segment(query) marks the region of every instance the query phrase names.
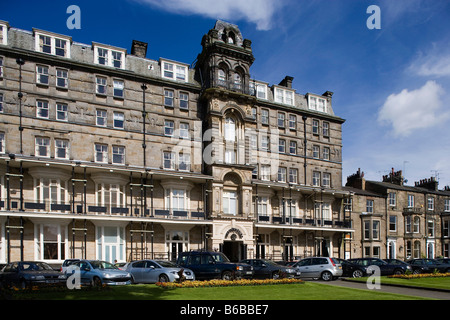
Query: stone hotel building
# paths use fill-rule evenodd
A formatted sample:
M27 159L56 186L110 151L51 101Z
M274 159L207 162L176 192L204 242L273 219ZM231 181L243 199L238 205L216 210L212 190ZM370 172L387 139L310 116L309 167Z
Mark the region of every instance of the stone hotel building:
M254 59L250 40L244 39L237 26L219 20L201 40L201 51L193 64L174 61L169 58L147 59L147 42L132 41L130 50L99 42L83 44L68 36L38 29L20 30L0 20L0 263L19 260L39 260L57 264L68 258L81 258L126 261L144 258L175 259L179 252L190 250L214 250L223 252L232 260L255 257L285 260L314 255L344 257L351 254L352 224L348 203L353 191L342 188L342 119L333 113L331 91L320 94L296 92L292 76L280 77L280 84L270 84L261 79L251 79L250 72Z

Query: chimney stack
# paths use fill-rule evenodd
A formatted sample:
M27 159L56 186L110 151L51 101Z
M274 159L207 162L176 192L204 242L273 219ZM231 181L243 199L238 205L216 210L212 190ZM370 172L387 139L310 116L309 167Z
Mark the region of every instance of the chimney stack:
M146 58L147 53L147 49L148 45L147 43L135 40L133 40L132 43L131 54L141 58Z

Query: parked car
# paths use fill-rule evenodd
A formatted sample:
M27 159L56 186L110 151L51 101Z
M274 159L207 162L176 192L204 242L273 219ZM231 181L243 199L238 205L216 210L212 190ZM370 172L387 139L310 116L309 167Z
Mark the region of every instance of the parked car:
M347 259L351 262L363 266L367 267L372 266L376 266L380 268L380 272L382 276L387 275L400 274L404 274L408 270L412 270L408 264L400 264L396 263L392 264L382 260L378 258L357 258L355 259Z
M384 261L388 263L388 264L397 265L402 265L406 266L407 270L408 270L412 271L412 267L408 268L408 266L411 266L408 263L402 260L396 259L381 259Z
M112 264L108 262L104 261L96 260L80 260L76 265L80 271L80 278L81 284L86 284L94 286L109 285L122 285L131 284L131 275L129 272L120 270Z
M119 269L125 271L127 268L129 264L130 263L124 262L117 262L119 263L115 263L114 266L115 266Z
M367 267L362 265L356 264L347 260L339 258L333 258L334 260L340 264L341 264L343 272L342 276L347 277L359 278L367 275Z
M439 258L435 259L435 260L441 263L448 264L450 264L450 258Z
M431 273L435 271L436 270L439 272L444 272L442 273L450 272L450 264L442 263L437 260L433 259L412 259L407 261L410 265L414 274L427 273Z
M182 267L191 269L195 274L196 279L209 279L220 278L226 280L230 280L236 278L253 278L253 267L247 264L237 263L230 262L228 258L223 253L219 252L197 251L191 251L189 252L183 252L178 255L177 265Z
M49 265L47 263L35 261L25 261L23 262L13 262L6 265L0 273L0 281L2 285L8 287L15 286L19 288L24 289L34 286L45 286L50 285L54 286L65 285L67 277L62 272L55 270Z
M62 273L66 273L68 268L72 265L76 265L80 260L81 259L66 259L62 264L60 270Z
M292 278L299 278L302 273L294 268L278 264L270 260L262 259L246 259L239 262L250 265L254 268L253 269L254 273L253 278L264 278L262 279L268 278L277 279L281 277Z
M336 261L332 258L326 257L311 257L302 259L295 263L292 267L301 272L300 278L319 278L325 281L329 281L336 278L341 277L343 273L342 266Z
M141 260L139 261L135 261L128 264L126 271L130 273L132 277L132 283L145 283L168 282L172 282L176 281L180 279L180 271L186 280L195 280L195 276L193 271L189 269L185 269L178 266L173 262L158 260Z

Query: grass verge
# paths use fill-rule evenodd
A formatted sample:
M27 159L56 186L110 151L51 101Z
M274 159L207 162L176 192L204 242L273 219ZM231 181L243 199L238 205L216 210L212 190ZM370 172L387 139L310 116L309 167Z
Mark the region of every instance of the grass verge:
M325 284L309 282L298 284L289 284L258 286L230 287L214 287L163 289L154 285L132 285L116 287L110 287L99 290L88 289L82 290L68 290L57 292L47 292L43 291L31 292L15 292L11 298L15 299L38 300L256 300L260 301L265 300L381 300L420 300L421 298L395 294L333 286Z
M431 289L450 290L450 277L430 277L416 278L406 279L400 278L380 277L381 285L386 284L406 286L417 288L426 288ZM366 282L368 278L364 277L365 278L350 279L353 281L357 281Z

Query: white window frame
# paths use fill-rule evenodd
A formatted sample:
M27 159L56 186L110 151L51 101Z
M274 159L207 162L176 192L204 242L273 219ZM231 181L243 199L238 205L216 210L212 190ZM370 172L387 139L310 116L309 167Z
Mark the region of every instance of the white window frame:
M267 125L269 124L270 118L270 113L268 109L261 109L261 123Z
M182 139L187 139L191 138L189 136L190 128L189 123L181 122L180 121L179 132L179 138Z
M46 137L35 137L35 156L38 157L50 158L50 138ZM45 155L44 152L43 152L45 149Z
M96 125L102 127L106 127L107 125L107 111L102 109L97 109L96 112Z
M107 95L107 78L102 76L96 76L96 94L101 95ZM102 88L104 89L101 89Z
M161 60L161 77L167 79L180 82L188 82L188 65L173 62L169 61Z
M285 167L279 167L278 169L277 180L278 182L282 182L283 183L287 182L287 168Z
M69 159L69 140L65 139L55 139L55 159ZM59 150L64 150L65 155L64 157L60 157L59 154Z
M0 56L0 79L3 78L4 74L3 69L3 57Z
M256 84L256 96L258 99L267 100L267 84L257 83Z
M315 95L308 94L308 107L310 110L327 113L328 111L327 101L325 98Z
M125 157L126 153L125 150L126 150L124 146L119 146L113 145L112 148L112 163L114 164L118 164L125 165ZM118 160L120 161L117 161Z
M43 85L48 86L50 81L49 68L48 66L42 65L36 65L36 83L40 85Z
M101 65L118 69L125 69L126 55L126 50L118 48L109 47L102 45L94 44L94 63L98 65ZM120 59L115 59L115 54L121 54ZM100 63L100 62L99 58L103 58L105 59L105 63ZM104 55L100 56L99 53L99 49L101 50ZM116 66L114 63L118 61L120 64L120 66Z
M35 29L35 51L60 57L69 58L71 58L71 38L60 35L58 35L51 33L40 31L36 31ZM56 40L63 41L65 41L65 48L64 55L58 55L57 53ZM46 37L50 39L50 43L45 45L50 46L50 52L44 52L43 47L41 47L41 36Z
M95 143L94 146L94 161L97 163L108 163L108 146L107 144Z
M450 212L450 199L444 199L444 211L446 212Z
M324 172L322 175L322 186L327 188L331 188L331 173L327 172Z
M277 103L294 106L295 104L295 93L293 90L289 90L278 87L275 87L274 91L274 101Z
M39 261L43 261L49 263L59 263L64 261L68 257L69 251L68 231L68 227L64 225L58 224L54 224L46 223L44 224L35 224L34 230L35 236L35 248L34 252L35 260ZM56 235L57 259L45 259L45 243L51 243L44 238L44 228L48 227L56 228Z
M118 98L124 98L124 81L120 79L113 79L113 97Z
M170 137L174 136L174 121L170 120L165 120L164 123L164 136L170 136Z
M224 190L223 193L223 213L236 216L238 214L239 208L239 196L237 190Z
M173 108L174 106L174 90L170 89L164 89L164 105L165 107L169 107Z
M298 182L298 169L294 168L289 168L289 178L288 182L292 184L297 184Z
M189 108L189 94L186 92L180 92L179 95L179 108L182 110L188 110Z
M312 178L312 185L315 186L321 186L321 172L315 171L313 171Z
M67 89L68 87L68 70L66 69L57 68L56 71L56 87L61 88ZM64 85L59 84L61 83L59 82L64 81Z
M165 189L165 199L164 203L165 207L165 210L178 211L185 211L189 210L190 203L189 190L187 190L183 188L167 188L169 189Z
M178 155L178 170L183 171L189 172L191 168L190 154L189 153L185 153L181 152Z
M173 152L167 151L163 151L163 169L170 170L175 170L175 153ZM169 164L168 166L165 164Z
M261 165L260 168L260 179L264 181L270 181L271 175L270 173L271 169L270 165Z
M56 103L56 120L60 121L64 121L67 122L68 120L68 105L64 103Z
M7 45L8 43L8 25L4 23L0 23L1 30L0 31L1 35L1 39L0 44Z
M414 201L415 203L414 195L409 195L407 196L408 202L408 208L414 208Z
M36 117L38 118L45 119L49 119L49 105L48 101L41 100L37 100L36 103ZM46 111L46 116L45 114Z
M125 121L125 116L123 112L119 112L115 111L113 113L113 127L117 129L124 129Z

